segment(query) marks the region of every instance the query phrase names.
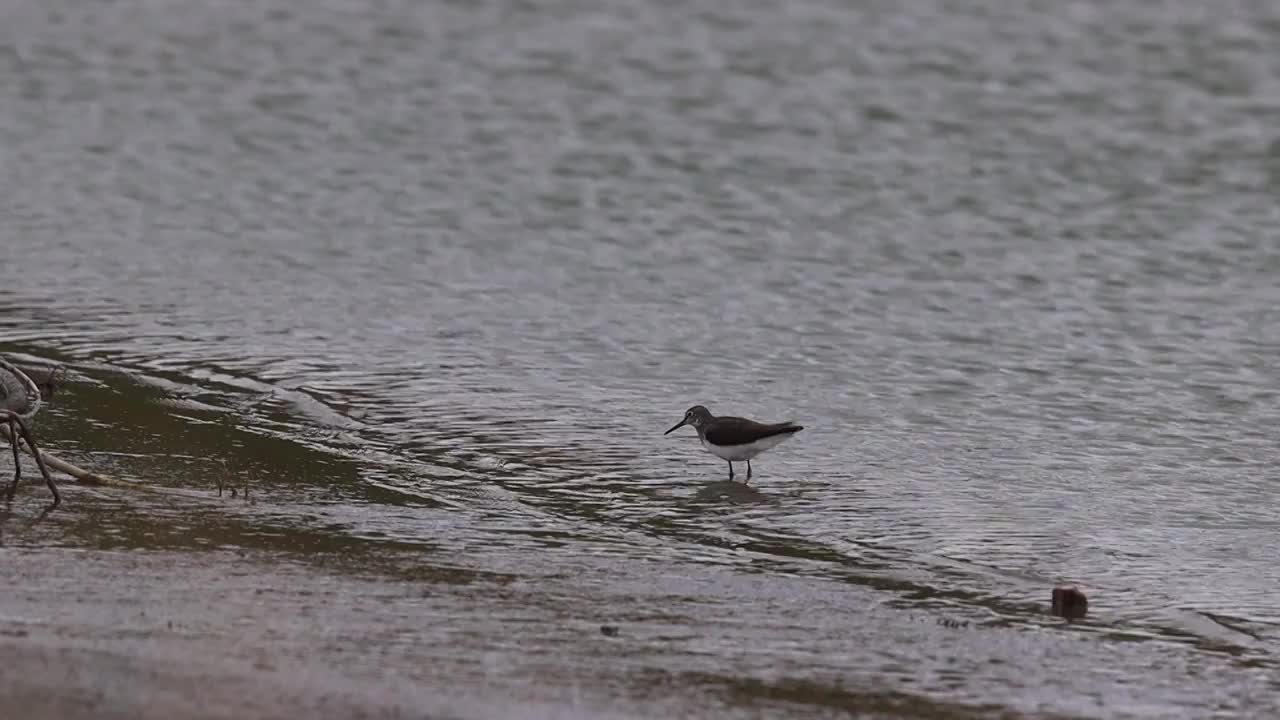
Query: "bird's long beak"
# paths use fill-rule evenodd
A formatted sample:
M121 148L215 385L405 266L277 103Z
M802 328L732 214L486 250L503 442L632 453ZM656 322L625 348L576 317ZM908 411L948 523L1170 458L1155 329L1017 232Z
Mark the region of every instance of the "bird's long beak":
M664 435L669 434L675 430L685 425L686 421L682 419L681 421L672 427L664 433Z

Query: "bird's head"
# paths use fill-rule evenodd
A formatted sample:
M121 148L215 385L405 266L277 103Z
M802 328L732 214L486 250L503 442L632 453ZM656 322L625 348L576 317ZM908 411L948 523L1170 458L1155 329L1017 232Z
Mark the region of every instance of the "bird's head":
M711 420L713 416L707 408L699 404L688 409L681 421L668 430L664 434L668 434L685 425L690 425L696 429L702 427Z

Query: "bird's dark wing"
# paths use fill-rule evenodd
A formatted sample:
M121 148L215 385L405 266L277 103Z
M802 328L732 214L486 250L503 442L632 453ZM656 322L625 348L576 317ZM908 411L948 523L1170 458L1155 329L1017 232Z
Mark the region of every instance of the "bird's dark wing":
M799 432L803 427L792 423L764 424L742 418L728 417L717 418L705 434L706 441L714 445L725 446L743 445L777 435Z

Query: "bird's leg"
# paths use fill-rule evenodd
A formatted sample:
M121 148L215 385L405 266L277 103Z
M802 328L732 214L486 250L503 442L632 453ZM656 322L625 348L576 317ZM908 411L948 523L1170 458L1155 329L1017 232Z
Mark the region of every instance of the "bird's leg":
M748 479L748 482L752 475L750 460L747 460L748 471L747 476L747 481Z
M8 499L13 500L21 475L21 463L19 453L19 438L15 423L15 417L11 411L5 411L5 418L9 431L9 438L14 458L15 468L15 475L8 491Z
M14 413L10 412L9 419L11 430L11 439L14 444L15 456L16 454L16 436L11 429L15 420L23 438L26 442L53 496L54 500L51 509L57 507L60 503L60 495L25 422ZM15 482L10 491L11 499L16 488L17 483L15 478Z
M729 480L732 481L734 477L734 472L733 468L732 461L728 461L729 465Z

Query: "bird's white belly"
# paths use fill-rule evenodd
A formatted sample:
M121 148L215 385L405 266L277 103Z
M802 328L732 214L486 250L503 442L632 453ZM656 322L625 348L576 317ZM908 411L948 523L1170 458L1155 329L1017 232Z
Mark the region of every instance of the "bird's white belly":
M766 438L748 444L729 446L718 446L710 443L703 439L701 444L710 452L718 457L727 461L738 462L752 459L761 453L774 447L792 436L791 432Z

